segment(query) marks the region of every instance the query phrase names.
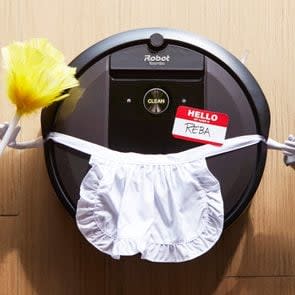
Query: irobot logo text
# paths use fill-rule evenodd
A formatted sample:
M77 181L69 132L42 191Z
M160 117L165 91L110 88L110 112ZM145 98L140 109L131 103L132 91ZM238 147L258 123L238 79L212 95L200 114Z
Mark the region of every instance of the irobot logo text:
M170 55L166 55L162 56L158 55L145 55L144 57L144 61L149 63L151 65L164 65L167 64L165 63L170 61Z

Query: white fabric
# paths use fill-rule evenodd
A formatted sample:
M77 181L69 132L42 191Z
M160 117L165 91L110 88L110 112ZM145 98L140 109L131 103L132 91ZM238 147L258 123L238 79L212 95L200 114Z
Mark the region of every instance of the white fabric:
M209 170L206 163L206 157L208 157L249 146L265 140L261 135L250 135L227 139L222 147L207 145L190 149L182 152L170 154L147 155L136 153L125 153L112 150L83 140L59 133L50 133L48 139L91 155L89 163L91 167L82 182L80 190L80 198L77 205L76 221L79 229L86 239L101 251L108 254L117 259L122 255L133 255L141 252L141 258L156 262L180 262L196 258L209 250L218 240L223 230L224 216L223 202L219 183Z

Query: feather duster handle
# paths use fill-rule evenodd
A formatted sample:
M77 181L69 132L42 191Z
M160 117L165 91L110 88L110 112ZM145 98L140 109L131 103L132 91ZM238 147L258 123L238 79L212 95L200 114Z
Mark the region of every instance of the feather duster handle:
M33 39L26 42L15 42L2 49L2 54L4 66L6 73L6 83L7 95L10 100L16 107L16 112L0 144L0 156L9 142L15 128L21 116L32 113L37 110L48 106L55 101L61 100L70 95L64 90L68 90L79 85L79 81L75 77L76 69L68 66L65 63L63 54L52 46L46 39Z
M3 152L6 146L9 144L10 140L11 137L15 129L20 118L20 115L17 113L16 113L13 119L10 123L6 132L1 142L0 143L0 157Z

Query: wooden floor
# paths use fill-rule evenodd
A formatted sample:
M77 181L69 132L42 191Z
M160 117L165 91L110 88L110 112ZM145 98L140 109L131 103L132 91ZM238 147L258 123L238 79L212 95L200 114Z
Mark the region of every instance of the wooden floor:
M153 264L135 257L115 261L98 252L84 241L73 222L58 201L49 181L41 150L16 151L8 150L0 160L0 295L15 295L36 294L40 295L115 294L129 295L134 294L193 294L275 294L295 294L295 170L283 166L281 154L270 152L262 181L251 207L232 227L225 231L222 238L214 249L200 258L183 264ZM0 46L15 40L20 40L34 37L46 37L65 53L68 61L93 43L117 32L133 28L156 26L174 27L191 31L205 36L220 44L240 58L246 48L250 53L247 65L265 92L272 114L271 136L283 141L289 133L295 132L295 0L248 0L212 0L208 1L182 0L110 0L106 1L92 0L0 0ZM21 139L32 139L40 133L39 117L38 113L22 120ZM4 98L3 71L0 76L0 122L11 120L13 108Z

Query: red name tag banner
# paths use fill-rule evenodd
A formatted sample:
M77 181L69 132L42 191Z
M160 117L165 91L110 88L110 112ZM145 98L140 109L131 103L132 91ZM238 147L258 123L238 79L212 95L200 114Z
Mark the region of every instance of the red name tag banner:
M200 109L184 106L179 106L177 110L176 117L174 123L172 134L175 138L191 141L221 146L225 139L227 128L229 122L229 118L227 114Z

